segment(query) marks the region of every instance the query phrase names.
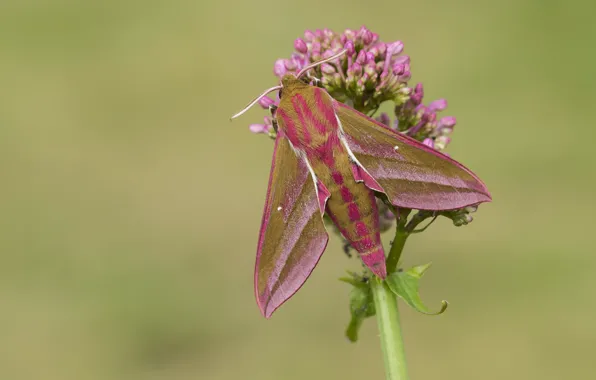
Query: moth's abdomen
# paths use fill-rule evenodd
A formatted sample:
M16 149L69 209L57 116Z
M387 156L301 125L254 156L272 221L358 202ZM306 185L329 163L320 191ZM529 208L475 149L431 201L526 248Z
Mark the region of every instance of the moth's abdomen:
M351 164L347 153L340 143L332 151L331 156L334 160L325 159L319 160L315 157L311 158L317 178L325 184L331 195L327 202L326 211L345 238L350 244L361 256L365 264L371 268L378 275L384 278L385 274L383 263L385 259L384 252L380 238L378 211L373 191L367 188L364 183L355 181L351 168ZM374 270L378 267L378 271Z

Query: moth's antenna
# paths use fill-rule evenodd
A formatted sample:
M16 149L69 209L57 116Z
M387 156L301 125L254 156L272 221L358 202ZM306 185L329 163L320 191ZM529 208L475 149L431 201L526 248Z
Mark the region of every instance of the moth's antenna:
M299 78L311 69L318 66L322 64L333 60L343 55L348 51L345 49L332 56L319 61L313 63L305 67L297 74L296 78ZM252 101L249 104L236 114L231 117L231 120L240 116L243 114L261 99L269 93L273 91L281 89L282 87L280 84L267 90L260 95Z
M322 60L313 63L303 68L296 76L296 78L299 78L311 69L318 66L322 64L333 60L343 55L347 52L347 49L345 49L332 56Z
M252 101L240 111L231 117L230 120L231 120L242 115L243 114L247 111L262 98L271 92L277 90L281 89L282 87L283 86L279 85L268 89Z

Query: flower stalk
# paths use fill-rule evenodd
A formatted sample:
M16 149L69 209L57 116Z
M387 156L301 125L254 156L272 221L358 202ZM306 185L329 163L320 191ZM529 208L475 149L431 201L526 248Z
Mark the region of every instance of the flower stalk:
M388 275L389 275L397 270L400 258L407 238L409 234L406 228L407 218L411 210L404 209L400 209L398 213L399 217L397 223L395 235L393 240L391 246L386 262L387 270Z
M376 312L376 316L381 344L387 380L408 380L406 360L396 295L391 291L385 282L375 277L371 282L371 286Z
M407 380L408 378L404 345L399 316L399 310L397 302L397 297L388 286L386 282L375 277L371 282L372 295L374 300L377 321L387 380ZM406 217L402 212L400 220L397 225L395 234L387 260L387 268L388 274L395 272L407 238L409 234L405 231Z

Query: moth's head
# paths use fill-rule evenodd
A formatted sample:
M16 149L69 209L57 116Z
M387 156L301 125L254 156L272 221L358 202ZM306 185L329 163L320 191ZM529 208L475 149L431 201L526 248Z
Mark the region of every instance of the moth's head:
M303 87L308 86L308 84L299 79L306 74L309 70L322 64L336 59L346 53L348 49L345 49L340 52L332 56L313 63L303 68L295 75L287 74L282 77L279 85L271 88L267 90L251 102L242 110L230 118L233 119L243 114L261 99L271 92L279 89L279 97L282 98L282 95L286 96Z
M280 88L279 93L279 98L281 99L283 95L287 96L294 93L297 90L308 86L308 84L306 83L297 76L290 74L285 74L280 81L281 90Z
M294 75L292 74L286 74L281 78L280 83L283 89L284 88L290 87L297 84L302 82Z

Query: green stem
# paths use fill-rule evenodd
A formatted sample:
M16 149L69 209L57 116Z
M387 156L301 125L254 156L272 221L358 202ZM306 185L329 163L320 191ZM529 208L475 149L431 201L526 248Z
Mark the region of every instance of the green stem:
M393 239L389 254L386 260L387 273L389 275L394 272L398 269L398 265L406 240L409 234L406 230L406 224L407 214L397 221L396 231L394 239Z
M377 322L378 323L387 380L408 380L406 364L405 354L399 319L399 315L397 301L395 294L393 294L384 281L374 277L371 281L371 286L376 310Z
M387 380L408 380L406 361L403 341L400 324L398 307L396 295L390 290L385 282L375 277L371 282L371 286L376 312L377 321L379 330ZM394 272L398 269L399 260L407 238L409 234L405 229L407 214L398 220L395 236L386 262L388 275Z

